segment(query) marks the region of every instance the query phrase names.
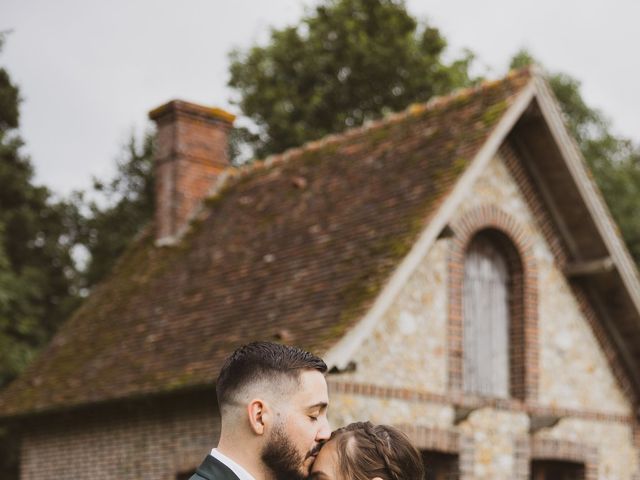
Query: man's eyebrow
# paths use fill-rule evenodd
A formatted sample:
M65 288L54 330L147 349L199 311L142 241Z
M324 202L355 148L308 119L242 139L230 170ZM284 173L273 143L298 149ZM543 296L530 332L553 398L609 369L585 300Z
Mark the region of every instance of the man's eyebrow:
M328 405L328 403L326 402L320 402L316 403L305 408L308 410L313 410L318 409L323 410L327 409Z

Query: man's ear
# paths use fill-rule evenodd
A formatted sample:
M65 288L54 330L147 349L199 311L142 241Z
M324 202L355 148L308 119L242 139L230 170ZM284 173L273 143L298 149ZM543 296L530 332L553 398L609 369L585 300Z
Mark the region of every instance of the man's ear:
M257 435L263 435L270 420L271 413L267 404L264 400L258 399L254 399L248 404L247 409L250 426L253 432Z

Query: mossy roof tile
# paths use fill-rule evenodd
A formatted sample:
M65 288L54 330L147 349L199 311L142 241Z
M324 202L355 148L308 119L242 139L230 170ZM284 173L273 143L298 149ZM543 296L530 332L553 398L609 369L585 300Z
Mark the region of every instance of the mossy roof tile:
M0 397L0 416L23 415L127 398L212 385L222 361L236 346L254 339L275 339L285 330L289 342L322 354L366 311L384 283L509 106L531 77L524 69L503 79L416 106L373 124L292 150L231 175L224 188L210 199L189 233L174 247L155 247L151 225L136 239L107 280L98 287L58 333L47 350Z

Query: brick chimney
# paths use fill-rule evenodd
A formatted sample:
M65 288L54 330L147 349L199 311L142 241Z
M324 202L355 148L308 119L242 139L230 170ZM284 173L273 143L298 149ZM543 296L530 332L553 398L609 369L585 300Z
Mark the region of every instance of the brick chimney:
M157 142L155 158L156 166L156 243L160 245L174 243L186 229L189 221L215 182L220 172L230 165L227 155L227 138L235 116L223 110L199 105L178 100L174 100L151 111L148 116L157 124Z

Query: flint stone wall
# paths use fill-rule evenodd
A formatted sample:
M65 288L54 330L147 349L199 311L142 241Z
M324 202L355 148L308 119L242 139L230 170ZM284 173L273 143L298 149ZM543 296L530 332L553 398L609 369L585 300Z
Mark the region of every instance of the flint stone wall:
M480 205L495 205L516 220L532 242L538 273L539 380L537 406L581 412L596 412L604 414L602 421L565 417L555 426L530 434L530 418L524 406L517 412L489 407L478 409L456 426L454 405L346 394L332 395L331 419L337 425L363 419L392 424L409 424L458 432L465 438L466 451L461 451L461 479L527 479L532 441L549 439L578 445L586 452L597 452L597 463L590 477L612 480L632 480L638 476L640 451L634 444L632 425L618 419L632 415L632 406L617 383L606 358L563 274L554 262L554 257L521 191L501 156L497 155L464 199L452 223ZM433 393L446 397L448 393L447 323L449 239L443 238L435 242L372 334L355 354L356 371L339 375L337 381L385 386Z

